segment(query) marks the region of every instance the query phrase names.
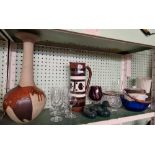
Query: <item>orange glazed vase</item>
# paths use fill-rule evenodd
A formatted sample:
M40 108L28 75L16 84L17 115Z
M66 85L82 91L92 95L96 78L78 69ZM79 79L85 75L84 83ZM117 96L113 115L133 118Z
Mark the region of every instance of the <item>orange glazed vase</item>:
M21 75L19 83L19 85L8 92L4 97L3 106L4 112L6 112L9 117L14 121L18 123L21 123L28 122L36 118L43 109L45 105L46 101L46 97L43 91L35 86L33 75L33 56L34 42L38 40L38 36L35 35L30 33L22 32L18 32L15 36L23 41L23 58Z

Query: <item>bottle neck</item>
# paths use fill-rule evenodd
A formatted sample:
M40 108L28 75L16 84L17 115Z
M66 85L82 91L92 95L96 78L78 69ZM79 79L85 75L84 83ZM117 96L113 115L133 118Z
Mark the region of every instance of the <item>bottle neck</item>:
M33 57L34 43L29 41L27 41L23 43L23 57L22 68L21 75L19 83L19 85L23 87L28 86L34 86L33 70Z

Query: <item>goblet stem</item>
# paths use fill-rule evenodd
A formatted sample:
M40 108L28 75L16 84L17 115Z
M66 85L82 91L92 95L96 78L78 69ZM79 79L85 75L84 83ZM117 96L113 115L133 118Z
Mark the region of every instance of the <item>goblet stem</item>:
M61 105L60 102L60 98L58 102L53 102L55 103L51 106L53 107L51 110L50 115L53 115L50 120L54 122L59 122L63 120L64 119L60 116L59 115L59 106ZM53 110L53 111L52 112L52 110Z

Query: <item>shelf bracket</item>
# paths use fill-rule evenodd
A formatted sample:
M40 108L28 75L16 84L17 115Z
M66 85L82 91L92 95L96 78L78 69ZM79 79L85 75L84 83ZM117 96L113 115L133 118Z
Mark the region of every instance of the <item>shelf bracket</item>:
M9 54L9 58L8 62L9 60L8 73L8 80L7 87L7 91L13 88L14 88L15 84L15 78L16 74L15 76L16 72L16 53L17 47L16 43L10 42Z
M131 78L131 63L132 55L130 54L126 54L128 55L124 55L122 56L121 69L121 75L120 90L123 91L125 87L126 89L127 87L127 80L130 76Z

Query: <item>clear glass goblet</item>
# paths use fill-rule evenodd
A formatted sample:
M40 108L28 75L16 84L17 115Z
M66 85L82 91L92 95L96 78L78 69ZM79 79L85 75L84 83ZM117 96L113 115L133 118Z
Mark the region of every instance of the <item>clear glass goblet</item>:
M62 116L59 115L61 115L61 111L59 110L61 110L62 102L62 92L61 88L56 87L54 88L55 87L51 88L51 100L50 115L52 116L50 120L54 122L58 122L63 120Z
M64 88L63 90L62 97L63 106L65 118L70 118L71 119L76 118L76 116L73 112L72 109L74 105L75 105L77 101L76 100L75 102L76 98L73 98L70 93L70 90L68 88Z

